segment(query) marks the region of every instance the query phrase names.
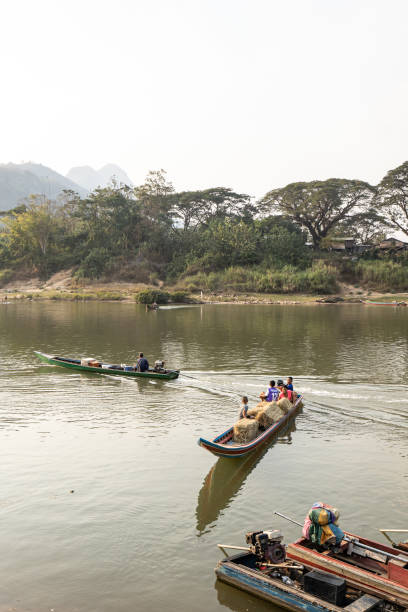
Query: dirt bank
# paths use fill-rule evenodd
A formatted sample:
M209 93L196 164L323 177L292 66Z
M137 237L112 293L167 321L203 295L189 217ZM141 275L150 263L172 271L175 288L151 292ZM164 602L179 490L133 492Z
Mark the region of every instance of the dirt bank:
M136 293L147 288L159 289L174 291L176 287L164 286L161 282L157 288L145 284L125 282L103 282L97 281L80 283L71 277L72 270L67 270L54 275L46 281L36 278L14 281L9 283L0 289L0 301L29 300L64 300L68 301L87 300L134 302ZM363 302L368 300L383 301L408 301L408 293L382 293L343 283L339 287L339 291L337 295L299 294L277 294L241 293L234 291L220 291L212 293L194 293L190 295L198 303L272 304L281 304L288 305L321 303L326 298L339 304L345 304Z

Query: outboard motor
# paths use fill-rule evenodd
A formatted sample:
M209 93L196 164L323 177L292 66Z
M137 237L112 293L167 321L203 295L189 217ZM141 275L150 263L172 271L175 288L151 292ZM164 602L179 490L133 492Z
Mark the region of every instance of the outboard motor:
M281 544L283 537L279 530L273 530L271 531L264 531L250 532L246 534L246 541L250 548L252 553L255 554L259 561L275 564L283 563L286 559L286 554L285 547Z
M154 366L154 370L158 372L160 372L164 371L164 363L166 363L162 360L156 360Z

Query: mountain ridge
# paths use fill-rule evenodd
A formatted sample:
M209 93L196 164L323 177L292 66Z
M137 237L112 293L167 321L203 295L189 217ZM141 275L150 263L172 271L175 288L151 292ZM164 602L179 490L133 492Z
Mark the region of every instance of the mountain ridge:
M97 171L89 166L77 166L79 180L75 180L75 171L72 177L72 172L75 168L71 169L65 176L47 166L29 161L17 164L11 162L0 164L0 212L11 210L20 204L32 194L41 195L50 199L55 199L65 190L70 190L76 192L82 197L86 197L90 191L99 186L103 187L109 184L114 175L118 182L133 185L125 171L115 164L107 164ZM87 181L86 176L92 176L92 180Z
M117 165L109 162L97 170L88 165L82 166L77 166L70 169L66 176L68 178L89 191L91 191L99 187L106 187L114 178L119 182L133 187L133 183L124 170Z

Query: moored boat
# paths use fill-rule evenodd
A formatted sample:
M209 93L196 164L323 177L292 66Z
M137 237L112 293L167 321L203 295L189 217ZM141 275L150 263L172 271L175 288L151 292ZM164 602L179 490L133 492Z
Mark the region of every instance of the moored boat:
M42 361L49 364L80 371L101 374L117 375L130 377L162 379L169 380L178 378L180 370L169 370L157 371L150 369L144 372L135 371L134 367L130 366L119 366L96 362L99 365L82 365L80 359L65 358L43 353L39 351L34 351L37 357Z
M218 579L269 602L287 609L306 612L321 612L325 611L336 612L343 610L350 612L365 612L369 610L403 610L403 607L396 603L386 595L381 597L372 594L362 587L355 588L342 577L332 575L326 572L311 570L304 564L297 563L289 558L285 558L285 550L281 543L282 536L276 531L248 533L246 537L249 547L218 545L224 553L226 548L238 549L242 551L219 562L215 570Z
M278 433L288 422L292 418L300 411L302 404L302 397L300 394L290 410L280 419L262 432L255 438L251 441L245 444L234 442L233 437L233 426L212 440L207 440L201 436L198 441L198 444L215 455L221 457L241 457L253 451L268 440Z
M365 303L366 305L381 306L408 306L407 302L404 301L382 302L366 301Z
M310 568L343 577L348 584L356 588L364 589L368 593L381 598L385 598L402 606L408 608L408 556L400 550L344 531L346 537L339 547L322 551L317 550L311 542L305 538L301 538L287 546L287 557L296 562L301 563Z

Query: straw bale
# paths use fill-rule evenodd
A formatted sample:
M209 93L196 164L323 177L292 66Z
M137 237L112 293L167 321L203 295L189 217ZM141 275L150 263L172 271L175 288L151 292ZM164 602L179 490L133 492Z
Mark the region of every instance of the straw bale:
M293 405L291 401L287 398L282 398L277 402L279 406L283 412L283 414L286 414L292 409Z
M250 419L244 418L235 423L233 430L234 432L234 442L241 443L246 443L251 441L257 436L259 428L258 422L254 419Z
M247 416L256 418L256 416L269 404L266 402L260 402L256 407L252 408L247 411Z
M257 415L256 420L260 423L258 424L266 429L274 423L278 421L284 414L280 407L276 401L266 402L266 407Z

